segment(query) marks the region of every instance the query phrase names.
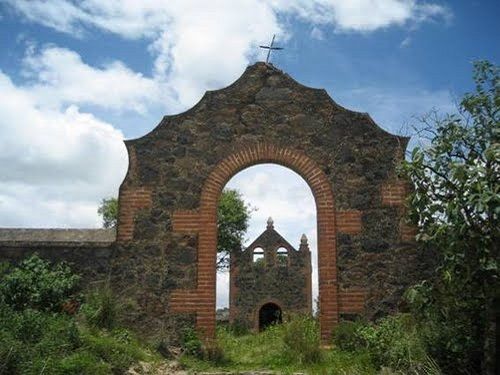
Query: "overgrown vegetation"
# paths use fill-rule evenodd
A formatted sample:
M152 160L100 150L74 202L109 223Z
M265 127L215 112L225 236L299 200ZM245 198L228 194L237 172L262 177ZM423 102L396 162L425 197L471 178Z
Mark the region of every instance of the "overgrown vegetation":
M71 272L70 268L63 263L54 265L34 255L25 260L17 267L3 267L0 283L0 374L122 374L133 364L141 360L154 360L156 356L139 343L130 332L116 327L116 306L107 289L97 291L87 300L84 295L78 293L77 285L79 277ZM84 314L78 312L81 301Z
M414 318L408 314L400 314L393 316L389 316L380 320L376 324L359 322L341 322L334 332L334 342L337 348L350 352L355 352L361 350L366 350L375 368L386 368L406 374L440 374L439 367L428 354L424 338L427 328L418 325Z
M394 374L437 375L441 371L427 353L416 323L409 315L397 315L383 319L376 324L357 322L345 322L340 324L335 332L334 347L328 349L320 347L319 337L319 327L317 321L311 317L297 316L285 323L272 326L258 334L235 335L229 328L218 328L216 344L223 360L213 361L203 355L204 347L199 347L200 352L194 355L187 351L181 362L191 369L204 370L240 371L262 369L274 370L285 373L300 371L310 374Z
M498 67L486 61L481 61L474 64L475 92L465 95L459 105L458 114L440 118L436 116L425 118L418 134L425 140L424 146L415 148L409 161L402 166L402 174L411 181L414 189L409 201L410 218L419 229L418 240L436 251L438 258L437 278L426 281L408 291L407 298L420 321L432 328L427 331L426 341L430 351L446 373L492 373L495 361L495 305L499 300L500 252L500 77Z
M4 270L0 284L0 300L15 310L21 311L25 309L31 309L50 312L60 312L64 304L74 299L79 299L76 293L79 280L79 276L72 273L70 268L65 263L60 263L52 267L48 261L42 259L37 256L33 256L22 261L18 267L10 269L6 266Z

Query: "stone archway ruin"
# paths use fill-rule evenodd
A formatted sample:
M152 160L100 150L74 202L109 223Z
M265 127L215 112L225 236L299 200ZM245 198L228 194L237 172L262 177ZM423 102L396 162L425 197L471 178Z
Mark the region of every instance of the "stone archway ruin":
M170 301L173 312L197 312L197 328L208 337L213 337L215 333L215 301L216 271L215 267L217 239L216 212L219 195L229 179L241 170L253 165L264 163L274 163L288 167L303 177L310 187L316 202L318 239L318 262L321 336L324 341L328 340L332 329L338 321L338 291L336 267L335 206L331 185L326 176L316 163L303 153L287 148L278 147L272 144L262 143L242 150L229 156L217 165L206 180L201 195L200 208L196 210L174 212L173 221L173 231L186 232L196 231L198 235L198 288L194 290L177 290L172 293Z
M304 178L312 190L317 205L321 337L323 343L329 343L331 331L342 314L359 314L371 318L395 309L402 290L421 276L419 265L424 263L412 246L413 232L403 221L405 184L397 179L395 166L402 159L408 139L385 132L366 114L350 111L335 103L324 90L305 87L269 64L258 63L248 67L242 76L228 87L206 93L194 107L179 115L165 116L157 127L143 137L125 141L129 157L129 169L120 189L117 240L113 247L113 283L123 297L136 303L136 308L130 310L130 323L151 335L179 336L182 324L195 325L206 338L213 338L215 331L215 311L216 207L220 192L230 178L244 168L261 163L275 163L292 169Z

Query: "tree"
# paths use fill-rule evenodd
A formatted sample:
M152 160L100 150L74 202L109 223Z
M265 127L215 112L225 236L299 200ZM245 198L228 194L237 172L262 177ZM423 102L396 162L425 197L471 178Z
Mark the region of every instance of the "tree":
M218 254L217 265L217 270L224 270L228 268L229 264L229 256L230 252L237 249L241 249L243 239L248 227L251 212L255 210L245 203L237 190L231 189L224 189L219 200L217 225L218 229L218 243L217 250ZM117 198L106 198L102 200L97 213L103 217L103 228L111 228L116 227L118 214L118 202Z
M117 198L111 197L102 199L101 203L98 209L98 213L101 217L102 215L103 225L104 228L115 228L117 224L118 212L118 202Z
M413 149L410 161L404 162L401 173L410 180L414 189L409 200L409 217L419 228L418 240L436 250L439 256L439 265L436 279L427 281L408 291L408 297L419 314L433 323L435 354L448 373L468 373L482 370L487 373L488 355L492 350L488 335L489 323L494 315L493 306L499 290L500 196L500 124L499 120L500 94L500 80L498 67L486 61L481 61L474 64L475 93L465 94L458 107L458 114L441 117L435 115L424 118L419 133L428 145Z
M224 189L219 200L217 221L218 233L218 241L217 250L218 254L217 265L217 270L224 270L228 268L229 264L229 257L231 252L237 250L241 249L244 236L248 228L248 224L251 214L255 209L246 204L237 190L229 189Z

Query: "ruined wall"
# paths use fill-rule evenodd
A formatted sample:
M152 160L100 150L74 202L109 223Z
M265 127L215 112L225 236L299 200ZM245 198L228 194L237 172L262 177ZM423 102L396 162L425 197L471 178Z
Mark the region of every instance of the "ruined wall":
M274 302L281 308L285 317L295 313L310 314L312 310L311 301L312 292L311 287L311 254L307 244L307 240L304 236L298 251L275 231L271 218L266 230L243 251L236 251L231 254L230 283L230 320L236 327L258 330L258 316L259 310L265 303ZM263 250L263 258L257 261L253 259L254 251L258 248ZM286 256L276 254L279 248L288 250Z
M47 229L0 229L0 262L7 262L13 264L17 264L24 259L35 253L41 257L52 262L65 261L71 266L72 270L82 276L82 284L83 288L92 287L101 281L105 281L111 273L111 263L113 255L115 236L114 230Z

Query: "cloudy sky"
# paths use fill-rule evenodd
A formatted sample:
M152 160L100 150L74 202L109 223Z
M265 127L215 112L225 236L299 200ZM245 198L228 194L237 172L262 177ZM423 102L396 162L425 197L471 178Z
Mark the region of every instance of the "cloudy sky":
M100 227L96 209L100 198L115 195L125 174L127 159L122 140L138 137L150 131L164 115L178 113L194 105L206 90L224 87L240 76L246 66L265 57L257 45L267 43L277 33L277 44L286 48L272 57L272 62L303 84L325 88L336 101L349 108L367 112L386 130L397 132L415 116L433 109L452 111L454 100L473 88L470 76L472 60L485 58L498 63L500 53L498 47L500 3L494 0L474 1L410 0L117 0L0 0L0 227ZM255 214L249 236L258 233L269 215L276 217L276 225L294 246L303 231L315 246L314 212L311 208L311 196L306 184L293 173L274 167L260 166L238 174L229 185L241 188L247 200L259 209Z

